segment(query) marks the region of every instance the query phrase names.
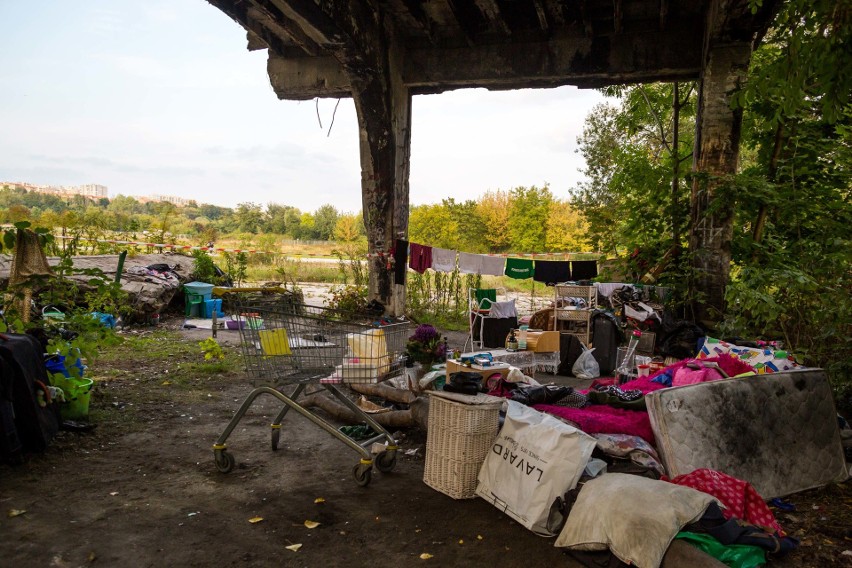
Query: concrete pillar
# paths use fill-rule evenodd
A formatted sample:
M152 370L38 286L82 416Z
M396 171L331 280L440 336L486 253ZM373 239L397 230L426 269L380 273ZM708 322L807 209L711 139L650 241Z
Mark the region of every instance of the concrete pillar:
M750 45L741 43L711 47L707 51L701 77L696 123L696 131L693 170L697 175L692 184L689 245L693 272L692 292L695 299L695 316L697 320L711 326L722 318L725 311L724 293L729 280L734 207L730 200L717 200L718 190L724 176L735 174L737 170L742 117L742 109L731 109L731 96L739 87L746 74L751 52Z
M388 38L393 36L380 21L365 36L365 50L360 55L371 62L369 73L350 73L350 81L359 123L360 153L362 172L362 204L370 257L369 264L369 298L383 303L391 315L403 315L405 306L405 286L395 284L389 254L397 238L407 238L408 229L411 96L409 89L403 84L401 71L403 52L395 45L388 45Z

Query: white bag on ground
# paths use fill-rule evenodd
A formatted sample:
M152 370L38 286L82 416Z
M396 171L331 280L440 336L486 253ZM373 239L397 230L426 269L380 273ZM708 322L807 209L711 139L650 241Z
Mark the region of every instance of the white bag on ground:
M572 368L572 373L576 378L585 379L592 379L600 377L600 367L593 355L594 348L590 349L583 346L583 352L575 362Z
M554 536L561 526L548 527L548 518L554 501L576 486L596 444L595 439L581 431L554 418L517 402L508 401L508 409L504 424L484 462L479 474L476 494L491 503L527 528L542 536Z

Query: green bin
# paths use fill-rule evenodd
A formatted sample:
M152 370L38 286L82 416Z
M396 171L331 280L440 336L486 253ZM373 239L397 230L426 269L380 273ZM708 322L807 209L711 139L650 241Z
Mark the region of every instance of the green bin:
M84 418L88 417L91 394L93 386L93 380L87 378L63 377L54 375L53 380L53 385L63 389L65 396L65 403L60 406L61 417L66 420L71 420Z

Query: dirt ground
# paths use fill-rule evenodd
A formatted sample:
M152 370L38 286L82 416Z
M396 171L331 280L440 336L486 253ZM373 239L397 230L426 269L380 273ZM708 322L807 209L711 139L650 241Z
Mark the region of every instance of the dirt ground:
M170 330L130 332L123 346L106 348L89 372L97 379L90 418L98 427L87 433L62 432L45 454L29 456L21 467L0 466L0 566L271 566L316 567L401 566L421 563L425 566L580 566L553 546L553 540L535 536L481 499L456 501L428 487L422 482L425 435L415 430L401 431L403 452L393 473L374 472L372 483L366 489L356 485L351 474L358 455L292 412L285 421L279 451L271 451L268 425L279 404L273 398L259 399L227 443L238 463L233 473L217 472L210 448L251 387L239 367L239 352L229 349L226 364L203 362L196 342L210 334L198 329L180 336L175 319ZM770 564L785 567L852 566L852 486L849 482L792 496L795 512L777 512L781 524L803 544L796 552ZM664 566L710 566L670 554ZM220 334L220 343L232 343L235 336ZM306 528L305 520L320 523L313 529ZM285 547L301 544L297 552Z

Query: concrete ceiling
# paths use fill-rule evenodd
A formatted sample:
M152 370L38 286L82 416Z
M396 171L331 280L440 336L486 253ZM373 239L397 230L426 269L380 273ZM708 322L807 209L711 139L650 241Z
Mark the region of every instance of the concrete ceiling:
M369 64L360 70L358 52L366 47L353 13L367 6L385 32L384 47L398 52L403 82L415 95L469 87L500 89L570 85L590 87L625 83L698 79L706 43L752 43L763 34L778 1L766 0L756 13L751 13L748 0L372 0L207 0L247 29L248 49L269 49L269 78L280 99L301 99L350 96L351 74L370 73Z

